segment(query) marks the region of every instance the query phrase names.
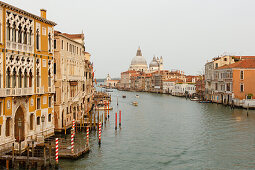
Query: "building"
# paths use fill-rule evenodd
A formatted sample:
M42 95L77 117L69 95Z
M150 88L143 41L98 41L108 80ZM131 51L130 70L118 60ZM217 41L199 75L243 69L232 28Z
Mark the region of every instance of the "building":
M104 82L105 86L108 88L117 88L118 83L119 85L120 80L112 80L109 74L108 74L105 81Z
M212 99L214 102L226 104L233 104L237 106L248 107L255 107L255 85L254 87L255 81L255 59L245 59L232 64L220 67L215 71L214 82L214 93Z
M205 98L205 80L204 75L201 76L199 76L199 78L196 82L196 93L199 99L201 100L205 100L204 96Z
M87 96L92 94L93 94L93 89L91 92L92 84L92 71L90 61L90 54L85 51L84 34L72 34L62 33L59 31L55 31L55 38L54 42L55 46L55 64L56 68L55 79L55 85L56 89L55 98L55 105L54 103L55 111L55 131L59 132L67 128L71 128L73 120L79 121L85 114L87 114L86 110L90 110L88 104L92 102L91 95L89 98L89 102Z
M53 106L54 96L54 77L53 73L54 57L53 55L54 51L53 43L54 37L54 29L55 23L46 19L46 10L41 8L41 16L38 16L25 11L3 2L0 2L0 46L1 50L0 61L0 142L0 150L11 148L13 142L16 149L19 147L18 143L19 141L23 150L29 141L35 141L35 144L43 142L45 138L54 135L54 110Z

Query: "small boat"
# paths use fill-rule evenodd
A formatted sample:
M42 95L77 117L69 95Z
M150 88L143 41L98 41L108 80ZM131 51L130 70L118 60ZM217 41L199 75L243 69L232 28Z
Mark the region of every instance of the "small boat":
M190 99L192 101L199 101L199 98L195 97Z
M212 103L212 102L208 100L206 101L199 101L199 103Z
M126 95L121 96L124 98L126 98Z
M106 92L113 92L113 90L106 90Z
M110 108L106 107L95 107L95 110L112 110L114 108L112 107L108 107Z
M138 102L135 101L131 103L133 104L131 105L138 106Z
M139 98L139 95L136 95L136 98Z

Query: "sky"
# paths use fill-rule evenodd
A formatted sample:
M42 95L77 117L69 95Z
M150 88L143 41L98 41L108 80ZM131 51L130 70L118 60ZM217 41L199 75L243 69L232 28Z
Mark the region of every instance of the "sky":
M17 7L40 16L40 8L47 9L47 19L57 23L55 30L68 33L80 33L83 31L85 35L85 47L87 52L91 53L91 61L93 62L96 78L105 78L109 72L111 77L120 77L120 73L127 70L133 57L136 55L137 49L140 45L143 55L149 64L154 56L162 56L164 61L164 69L170 70L175 69L183 70L186 75L195 75L203 73L205 63L214 57L225 54L238 55L255 55L255 12L254 8L255 4L255 0L45 0L41 1L29 0L3 0L6 2Z

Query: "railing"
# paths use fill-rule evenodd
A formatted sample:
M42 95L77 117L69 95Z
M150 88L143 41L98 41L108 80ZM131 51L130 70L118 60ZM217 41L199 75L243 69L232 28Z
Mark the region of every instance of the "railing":
M68 80L72 80L77 81L78 80L82 80L82 76L78 75L71 75L73 76L68 76Z
M48 87L48 93L55 93L55 86L54 85L50 87Z
M32 87L28 87L30 88L8 88L0 89L0 97L15 96L20 96L31 95L33 94L33 90Z
M14 50L16 50L24 52L29 52L31 53L33 49L31 45L24 44L15 42L7 41L6 45L7 49Z
M36 90L36 94L44 94L44 87L37 87Z

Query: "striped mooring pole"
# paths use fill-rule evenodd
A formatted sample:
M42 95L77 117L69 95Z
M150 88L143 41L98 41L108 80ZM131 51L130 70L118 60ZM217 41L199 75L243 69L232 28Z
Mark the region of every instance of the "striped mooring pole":
M101 122L99 122L99 145L101 145Z
M71 136L71 152L74 153L74 133L72 133Z
M121 126L121 109L119 112L119 126Z
M73 118L73 123L72 128L74 136L75 134L75 120Z
M115 130L117 130L117 111L115 114Z
M89 145L89 127L87 127L87 139L86 137L87 141L86 139L87 145L88 147Z
M56 138L56 164L58 164L58 138Z

